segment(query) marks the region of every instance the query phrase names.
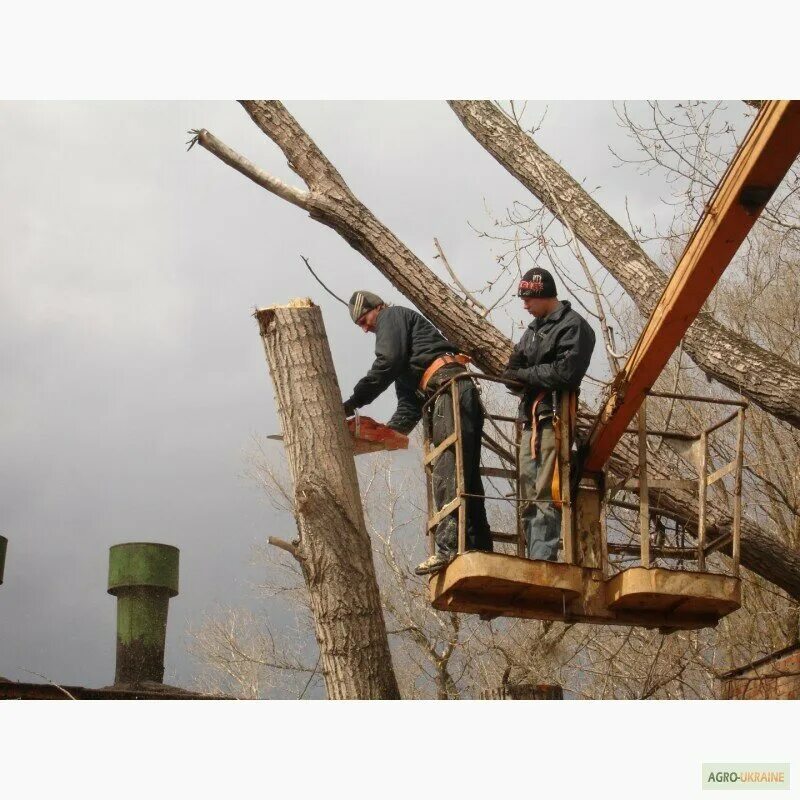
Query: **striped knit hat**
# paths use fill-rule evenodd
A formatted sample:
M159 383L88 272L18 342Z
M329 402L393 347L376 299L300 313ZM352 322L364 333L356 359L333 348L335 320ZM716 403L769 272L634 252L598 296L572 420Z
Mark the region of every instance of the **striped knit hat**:
M366 313L372 309L385 304L383 300L375 294L365 290L358 290L352 296L348 304L351 318L355 324Z

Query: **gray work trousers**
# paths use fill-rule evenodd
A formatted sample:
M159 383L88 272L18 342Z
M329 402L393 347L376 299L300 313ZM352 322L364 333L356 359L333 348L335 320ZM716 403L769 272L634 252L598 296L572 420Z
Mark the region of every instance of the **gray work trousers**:
M459 380L456 385L458 390L463 460L463 484L465 493L481 496L466 498L466 550L493 551L492 541L483 498L484 490L480 472L481 444L484 416L477 388L472 380ZM441 509L456 497L456 463L454 447L448 447L437 457L432 466L432 485L435 510ZM439 444L454 432L451 390L444 390L434 401L433 406L425 420L427 436L433 447ZM456 554L458 546L458 512L454 511L438 524L434 537L438 552L449 557ZM465 372L464 367L447 365L435 373L428 385L429 392L435 391L455 375Z
M540 560L556 561L561 537L561 510L553 506L551 485L556 464L556 442L551 419L539 420L537 448L536 458L532 458L531 449L531 430L523 430L520 449L520 495L522 499L520 510L527 541L528 558Z

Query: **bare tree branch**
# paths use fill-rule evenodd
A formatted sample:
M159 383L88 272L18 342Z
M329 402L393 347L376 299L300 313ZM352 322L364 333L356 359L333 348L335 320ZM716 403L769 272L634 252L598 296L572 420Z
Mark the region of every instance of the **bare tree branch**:
M269 544L285 551L289 553L293 558L299 562L301 561L299 553L296 547L292 544L282 539L270 536L268 539Z
M64 694L71 700L76 700L78 699L74 696L66 689L62 686L56 683L44 675L37 672L26 669L22 669L22 671L36 676L41 678Z
M295 205L304 209L308 207L309 193L288 185L279 179L269 174L226 145L205 129L190 131L196 134L194 141L227 164L270 192Z
M485 306L478 301L460 280L451 267L438 240L438 238L434 237L434 244L437 250L438 254L451 277L456 284L463 292L467 301L471 303L483 316L486 316L487 310Z
M348 303L333 292L319 277L311 266L309 261L306 257L301 255L301 258L312 275L323 288L329 294L348 308Z

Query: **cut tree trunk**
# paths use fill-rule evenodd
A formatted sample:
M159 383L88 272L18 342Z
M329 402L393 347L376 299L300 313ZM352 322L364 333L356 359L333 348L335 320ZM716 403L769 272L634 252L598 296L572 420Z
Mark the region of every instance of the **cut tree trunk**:
M369 538L366 530L350 436L346 427L341 398L320 309L305 299L256 312L274 387L294 489L294 506L300 537L294 549L309 592L328 696L332 699L400 699L390 653Z
M512 175L520 181L553 215L570 228L597 260L617 281L632 299L644 317L649 317L665 286L668 278L646 254L639 245L565 170L537 145L530 136L493 104L487 101L448 101L451 107L469 133ZM800 428L800 367L763 348L719 322L708 312L702 311L684 337L684 350L707 375L748 398L774 416Z
M498 374L505 368L513 343L492 324L473 310L446 285L355 197L339 174L280 101L242 101L242 105L261 130L281 148L293 169L308 186L308 191L291 187L262 171L205 130L197 131L196 140L201 146L267 190L304 209L315 219L337 231L350 245L364 256L462 351L471 355L477 366L489 374ZM741 564L800 599L800 571L795 552L751 522L743 519ZM611 468L621 474L634 474L638 467L638 453L630 456L623 449L611 463ZM650 455L650 463L655 471L661 461L657 455ZM682 500L677 498L674 508L684 508ZM764 539L772 543L770 548L762 547Z

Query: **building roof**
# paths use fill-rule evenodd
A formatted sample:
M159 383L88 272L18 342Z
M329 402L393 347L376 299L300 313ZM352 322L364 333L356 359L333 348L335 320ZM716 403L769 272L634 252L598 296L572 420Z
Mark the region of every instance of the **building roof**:
M734 678L748 671L769 663L773 662L794 652L800 650L800 642L795 642L789 646L742 666L735 668L719 676L723 679L727 679Z
M231 700L236 698L223 695L212 695L195 692L172 686L147 682L135 686L129 685L115 685L95 689L84 687L15 682L0 677L0 700L66 700L70 699L105 700Z

